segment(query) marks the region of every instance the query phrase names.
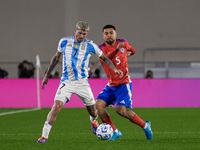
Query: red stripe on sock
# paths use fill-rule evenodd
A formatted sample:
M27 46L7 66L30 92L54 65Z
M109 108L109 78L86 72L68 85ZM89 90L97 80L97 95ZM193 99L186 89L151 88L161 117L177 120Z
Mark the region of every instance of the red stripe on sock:
M135 114L132 120L129 120L132 122L138 125L143 128L144 128L146 123L136 114Z
M114 132L116 129L117 129L113 122L112 122L110 114L109 116L102 119L101 119L103 123L106 123L110 125L113 129Z

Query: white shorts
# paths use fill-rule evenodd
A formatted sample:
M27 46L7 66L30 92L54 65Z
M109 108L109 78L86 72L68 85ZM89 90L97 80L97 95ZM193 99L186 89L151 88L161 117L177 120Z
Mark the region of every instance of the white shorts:
M87 106L94 105L95 103L94 97L89 84L87 80L88 79L80 79L82 80L69 81L71 80L66 80L61 83L60 84L57 90L54 100L58 100L63 102L64 103L70 102L69 101L72 94L75 94L81 99L85 106Z

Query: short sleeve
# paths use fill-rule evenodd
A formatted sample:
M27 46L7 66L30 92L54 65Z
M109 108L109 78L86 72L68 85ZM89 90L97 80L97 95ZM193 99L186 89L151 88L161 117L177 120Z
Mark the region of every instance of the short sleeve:
M102 52L100 48L99 50L99 48L94 42L93 44L94 50L94 54L98 56L99 57L103 56L102 55Z
M133 47L127 42L129 41L125 41L125 46L127 50L129 50Z
M127 42L125 42L126 47L127 51L131 51L134 55L136 53L136 49Z
M63 40L64 39L61 39L58 44L57 50L60 52L62 52L61 44Z

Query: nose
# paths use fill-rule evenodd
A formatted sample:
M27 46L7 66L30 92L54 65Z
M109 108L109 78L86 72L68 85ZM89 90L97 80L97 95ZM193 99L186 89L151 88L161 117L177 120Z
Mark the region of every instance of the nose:
M84 35L81 34L80 37L82 40L84 37Z
M111 34L107 34L107 37L111 37Z

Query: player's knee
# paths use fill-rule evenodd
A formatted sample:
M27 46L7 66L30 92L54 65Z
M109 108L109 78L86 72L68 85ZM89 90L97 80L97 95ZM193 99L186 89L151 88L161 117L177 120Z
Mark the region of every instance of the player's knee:
M96 101L96 106L97 110L102 109L104 109L106 106L106 104L103 100L99 99Z
M54 111L59 111L62 107L63 106L62 102L54 102L54 104L52 108Z
M98 111L101 107L102 106L96 103L96 108Z

